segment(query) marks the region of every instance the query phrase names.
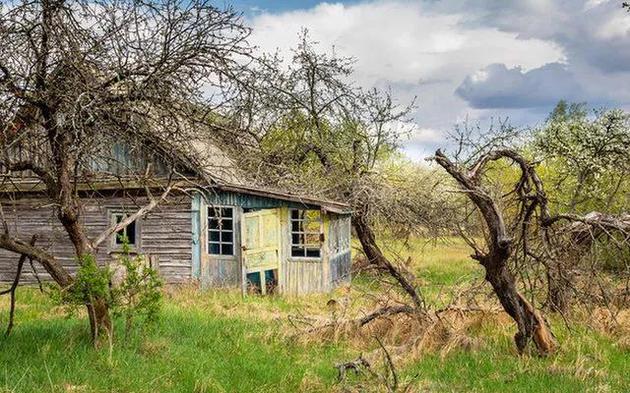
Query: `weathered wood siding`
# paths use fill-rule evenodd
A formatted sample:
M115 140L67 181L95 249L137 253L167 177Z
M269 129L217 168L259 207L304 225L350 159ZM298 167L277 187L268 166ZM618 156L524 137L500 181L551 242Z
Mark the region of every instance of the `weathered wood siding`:
M101 173L122 175L133 173L144 173L147 169L147 165L151 165L153 175L166 176L170 173L169 165L164 160L147 148L140 148L119 140L111 142L109 151L104 151L99 154L95 152L88 158L88 162L82 163L95 173ZM20 144L11 149L8 153L13 162L27 161L39 164L45 167L49 165L46 160L50 157L50 153L45 153L42 157L42 151L48 150L48 144L40 142L36 144L27 146ZM9 171L4 165L0 164L0 174L9 175L14 179L39 179L31 170L24 171ZM189 171L180 169L183 173L190 174ZM38 141L34 137L31 142Z
M288 209L284 209L282 220L283 227L282 231L284 244L282 256L280 277L281 291L284 293L297 295L302 294L328 292L343 282L349 282L350 276L351 251L350 246L350 215L323 214L322 230L325 240L322 245L321 258L295 258L290 256L290 241L291 237L289 225Z
M331 215L330 221L328 241L330 273L330 279L333 286L337 286L341 283L350 282L351 278L351 219L349 215Z
M206 193L205 199L207 203L222 206L226 206L239 207L247 209L258 209L279 208L284 207L300 209L319 209L319 207L312 205L273 198L254 195L250 195L227 191L223 191L215 192L211 190Z
M193 231L191 244L192 252L192 277L199 279L203 288L241 287L245 284L241 254L241 233L243 209L263 210L268 209L279 209L280 231L280 239L278 279L280 293L295 295L330 291L339 284L350 280L351 251L350 246L350 215L323 213L321 231L324 235L320 258L291 258L291 231L289 225L289 208L306 209L318 209L317 207L270 198L227 192L215 193L211 191L203 195L195 196L192 202L191 218ZM216 207L232 207L234 212L234 256L212 255L208 253L208 205Z
M137 252L158 258L160 273L168 283L181 283L191 279L192 239L191 198L184 195L172 195L168 202L160 205L137 224L139 228ZM16 200L2 200L2 205L11 233L27 242L33 234L38 234L37 246L44 248L56 256L71 273L75 274L77 265L73 247L53 210L48 204L48 200L40 198L20 198ZM147 199L140 195L131 196L109 195L87 198L83 202L82 219L89 236L94 238L112 223L111 213L116 212L134 213L141 206L147 203ZM19 255L5 250L0 250L0 281L5 282L13 279ZM100 263L108 263L116 251L111 239L100 245L97 256ZM24 268L23 282L36 280L29 265ZM42 266L35 262L35 267L41 279L49 279Z

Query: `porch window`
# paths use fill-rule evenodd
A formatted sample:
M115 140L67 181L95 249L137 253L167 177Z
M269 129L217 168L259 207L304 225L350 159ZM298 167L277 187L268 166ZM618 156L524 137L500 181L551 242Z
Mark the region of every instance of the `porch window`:
M234 219L234 213L233 208L225 207L208 207L208 253L215 255L234 255L234 227L233 223Z
M128 246L136 246L137 230L136 221L134 221L128 225L124 228L116 232L114 242L115 246L119 246L123 244L126 238ZM113 213L113 219L116 224L118 224L125 219L127 215L123 213Z
M321 213L317 210L311 210L291 209L290 214L291 238L291 257L298 257L319 258L321 254L321 243L320 239L321 219Z

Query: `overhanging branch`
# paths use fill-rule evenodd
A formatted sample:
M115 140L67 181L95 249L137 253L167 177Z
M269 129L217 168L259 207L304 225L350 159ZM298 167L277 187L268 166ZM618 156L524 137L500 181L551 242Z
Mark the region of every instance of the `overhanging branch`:
M169 185L159 198L154 198L149 195L150 201L148 204L142 207L133 214L128 216L119 223L111 226L104 231L91 242L92 249L96 249L99 245L113 234L125 228L138 219L142 218L162 202L168 195L172 189L172 185Z

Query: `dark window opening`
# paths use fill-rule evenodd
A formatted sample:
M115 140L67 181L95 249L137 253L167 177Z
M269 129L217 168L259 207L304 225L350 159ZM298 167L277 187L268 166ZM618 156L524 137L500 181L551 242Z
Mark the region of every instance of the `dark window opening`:
M225 207L208 207L208 253L215 255L234 255L234 212L233 208Z
M124 244L126 239L128 245L132 246L136 246L136 221L133 221L124 228L116 232L115 241L115 245L120 245ZM123 221L128 215L122 214L115 214L116 225Z
M317 210L309 210L291 209L290 221L291 233L291 256L298 257L319 258L321 255L321 213Z

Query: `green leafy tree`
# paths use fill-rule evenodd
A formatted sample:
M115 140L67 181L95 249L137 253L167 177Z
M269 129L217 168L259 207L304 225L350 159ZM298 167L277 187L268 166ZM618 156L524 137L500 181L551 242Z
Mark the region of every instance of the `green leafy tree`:
M582 213L589 211L604 211L612 213L620 213L627 208L627 196L630 189L630 160L630 115L621 110L596 110L590 116L584 104L570 104L561 101L550 115L544 126L535 132L534 150L541 155L544 163L543 175L553 207L561 212Z

